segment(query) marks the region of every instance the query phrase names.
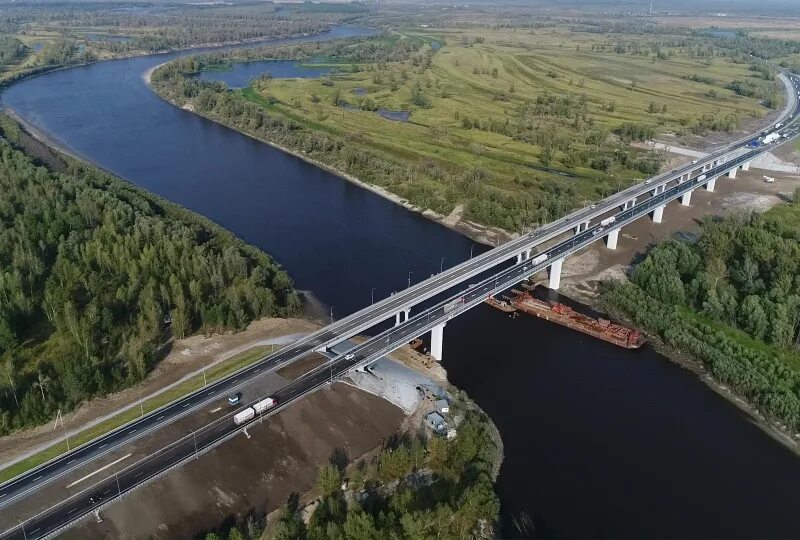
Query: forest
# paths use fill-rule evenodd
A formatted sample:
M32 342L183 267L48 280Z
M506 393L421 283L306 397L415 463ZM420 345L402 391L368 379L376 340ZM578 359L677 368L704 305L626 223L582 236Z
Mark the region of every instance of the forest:
M0 271L0 434L43 422L58 411L67 412L88 398L108 393L143 379L167 351L173 338L182 338L196 332L211 333L242 329L255 318L296 315L302 305L289 277L268 255L243 242L210 221L152 195L98 169L37 149L48 158L36 159L20 150L36 143L12 120L4 115L0 119Z
M800 188L792 202L764 213L736 214L720 219L706 219L700 237L694 242L672 239L655 246L633 271L630 283L608 283L602 297L604 304L612 310L626 315L651 332L657 334L669 345L703 362L714 377L796 432L800 427Z
M391 437L379 452L370 459L349 463L346 453L339 449L333 452L329 463L319 467L314 493L320 498L306 525L300 515L298 494L292 494L280 512L280 517L265 530L264 520L254 515L246 516L238 525L206 534L205 540L359 540L443 538L483 538L496 523L499 513L499 501L493 487L502 457L495 430L487 416L476 408L463 394L452 406L451 413L464 417L453 440L421 433L406 433Z

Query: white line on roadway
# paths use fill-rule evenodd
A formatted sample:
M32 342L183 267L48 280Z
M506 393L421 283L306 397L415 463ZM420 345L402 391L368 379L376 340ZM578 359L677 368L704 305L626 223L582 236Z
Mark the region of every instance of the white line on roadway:
M210 411L210 413L215 413L221 410L222 408L223 407L218 407Z
M66 487L69 488L87 479L120 462L126 459L133 454L129 453L124 456L114 461L79 479L72 483L67 485Z

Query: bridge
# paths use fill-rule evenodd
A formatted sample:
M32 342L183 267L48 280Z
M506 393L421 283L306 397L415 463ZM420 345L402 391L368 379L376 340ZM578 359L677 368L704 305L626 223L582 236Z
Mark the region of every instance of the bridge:
M695 189L714 191L717 180L724 176L735 178L738 169L748 170L753 159L798 136L800 124L794 121L800 94L800 79L794 75L781 75L789 95L789 107L781 122L792 120L779 130L780 140L751 149L747 137L692 163L646 180L459 264L331 324L233 374L158 409L0 485L0 509L21 500L43 486L124 445L163 427L232 392L242 380L304 358L316 351L329 355L329 362L314 369L274 394L280 405L250 422L257 422L354 369L359 369L430 331L432 356L441 361L445 326L449 320L481 304L485 300L546 269L549 273L549 288L558 289L563 262L570 254L603 239L610 250L616 248L621 228L648 215L657 223L662 221L668 204L675 201L688 206ZM116 472L0 534L0 538L31 539L51 537L92 512L98 512L118 498L241 433L248 426L233 424L234 410L192 434L177 439L162 450ZM341 347L347 339L394 319L394 326L357 345ZM412 315L412 310L441 293L448 297Z

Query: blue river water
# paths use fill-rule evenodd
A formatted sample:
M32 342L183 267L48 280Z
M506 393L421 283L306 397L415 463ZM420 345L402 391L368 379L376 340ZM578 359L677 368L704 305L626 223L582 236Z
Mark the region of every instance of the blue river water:
M788 538L800 536L800 460L697 378L649 349L627 351L530 317L512 318L488 308L479 308L447 324L443 356L452 382L472 395L497 424L505 443L505 459L498 484L502 505L504 537L519 537L515 522L529 520L535 525L534 536L566 538ZM469 257L472 241L307 163L161 101L144 83L143 72L185 52L112 61L50 73L16 83L2 94L2 102L63 147L144 188L201 213L274 256L290 272L299 288L311 290L338 318L392 292L422 278ZM370 30L336 26L324 39L368 34Z
M250 80L265 73L271 74L273 78L312 78L332 73L332 67L325 65L319 65L291 60L274 60L272 61L261 61L239 62L233 63L230 69L225 70L201 72L197 77L202 80L213 80L225 82L229 88L242 88L249 85Z

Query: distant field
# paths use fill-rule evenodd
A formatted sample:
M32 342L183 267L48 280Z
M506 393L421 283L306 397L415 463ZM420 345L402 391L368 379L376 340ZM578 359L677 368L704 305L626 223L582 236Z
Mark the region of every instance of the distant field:
M753 77L746 64L733 64L722 58L691 58L681 53L659 60L645 47L644 54L616 53L613 46L620 40L635 40L640 38L575 32L556 28L535 31L445 30L408 31L397 39L422 41L424 53L434 41L442 46L432 54L429 70L407 61L360 66L361 71L320 79L274 79L238 92L273 113L281 114L317 131L343 136L377 152L412 165L429 160L449 170L486 170L493 185L511 192L532 192L546 183L576 188L581 198L590 199L648 174L632 166L630 159L642 159L641 153L617 160L607 169L591 165L596 156L633 151L612 137L598 144L591 141L592 132L607 134L626 123L647 125L660 133L682 131L706 113L720 118L734 114L741 118L761 116L769 111L756 100L737 95L723 87L732 80ZM532 112L529 108L544 96L575 99L568 109L585 98L585 112L575 117L570 110ZM375 111L360 108L411 112L409 123L384 119ZM501 124L513 125L530 123L528 140L506 134ZM691 81L684 78L696 75L713 79L713 84ZM465 118L492 127L467 128Z

